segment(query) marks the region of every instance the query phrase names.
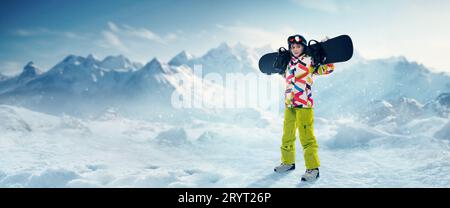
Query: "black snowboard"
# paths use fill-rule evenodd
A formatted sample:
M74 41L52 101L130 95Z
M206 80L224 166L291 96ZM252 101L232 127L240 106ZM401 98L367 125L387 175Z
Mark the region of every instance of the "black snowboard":
M265 74L270 75L273 73L278 73L282 74L282 72L287 68L282 68L283 64L282 63L281 67L277 67L275 63L277 59L279 56L279 52L275 52L267 54L266 54L262 56L259 60L259 68L261 72Z
M305 53L312 57L313 61L316 65L323 64L343 62L350 60L353 54L353 44L351 38L347 35L342 35L337 37L330 39L324 42L319 42L312 40L305 49ZM260 58L259 63L259 67L260 71L264 73L269 75L275 73L283 73L286 68L288 62L290 57L289 55L289 51L283 48L279 48L281 49L277 52L266 54ZM314 45L310 43L315 42Z

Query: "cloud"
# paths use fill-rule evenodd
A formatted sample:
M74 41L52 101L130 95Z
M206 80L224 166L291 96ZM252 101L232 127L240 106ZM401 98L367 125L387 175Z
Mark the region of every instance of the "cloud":
M34 28L30 29L19 29L12 31L12 34L16 36L23 37L28 37L47 36L54 36L67 38L72 39L84 39L84 37L76 33L68 31L61 31L53 30L46 28Z
M125 45L119 38L117 35L110 31L103 31L102 34L104 39L100 42L100 46L104 47L105 48L115 48L121 51L126 52L130 50L125 46Z
M181 34L181 31L177 31L173 33L169 33L164 36L162 36L146 28L136 28L126 24L120 25L110 21L106 23L108 28L102 31L100 39L96 41L97 45L104 48L112 49L116 49L122 52L128 52L135 51L139 48L148 43L142 41L148 41L151 43L163 44L167 44L178 39L178 35Z
M159 43L165 43L165 40L157 34L147 29L143 28L134 28L127 26L126 25L126 29L124 32L128 34L129 36L134 37L140 38L152 41L155 41Z
M120 26L110 21L108 24L109 31L122 38L130 40L135 38L142 39L158 43L165 44L169 43L169 42L177 39L177 33L170 33L164 36L162 36L146 28L136 28L129 25L124 25Z
M14 31L13 30L13 34L17 36L26 37L42 35L46 35L51 34L50 30L43 28L38 28L34 29L18 29Z
M176 33L170 33L166 36L166 40L176 40L178 37Z
M63 32L63 34L66 38L73 39L84 39L84 37L80 35L73 32Z
M290 0L293 2L301 6L302 7L316 10L331 13L337 13L341 10L340 9L336 1L334 0Z
M118 32L119 30L118 26L114 23L112 22L108 22L108 26L111 31L114 32Z

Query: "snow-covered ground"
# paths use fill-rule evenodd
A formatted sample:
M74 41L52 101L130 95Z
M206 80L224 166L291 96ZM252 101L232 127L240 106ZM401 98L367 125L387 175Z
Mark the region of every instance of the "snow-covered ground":
M81 119L65 115L58 117L7 105L0 105L0 187L450 187L450 121L444 118L431 116L400 124L385 122L381 124L372 125L349 118L332 120L316 117L315 132L320 146L319 151L321 162L321 178L313 184L300 184L300 175L304 172L302 152L297 140L297 169L287 174L275 174L272 168L279 163L282 121L281 117L260 119L268 121L265 126L251 127L231 122L209 122L197 120L183 124L172 124L126 118L112 112L107 112L102 116L90 119Z
M279 77L271 76L258 77L257 60L263 54L274 49L264 47L256 50L237 43L234 47L223 43L197 58L183 51L166 64L153 57L145 66L132 61L123 56L110 56L100 61L93 55L86 56L69 55L49 70L41 70L31 61L20 74L10 77L0 76L0 187L387 187L450 187L450 76L433 72L421 64L402 57L372 60L367 60L357 54L349 62L337 64L335 72L329 75L317 77L314 82L315 133L318 140L321 163L321 179L313 184L300 184L300 176L304 171L302 151L297 140L297 169L287 174L273 174L273 167L279 164L282 127L282 114L270 115L283 108L282 97L264 95L282 95L283 80ZM228 73L245 74L252 79L238 82L267 81L270 85L253 85L249 87L227 88L219 82L224 81ZM222 100L257 101L261 105L244 108L207 108ZM176 108L171 98L175 91L195 103L203 102L202 107ZM202 65L203 74L197 74L195 65ZM200 81L203 87L198 90L191 88Z

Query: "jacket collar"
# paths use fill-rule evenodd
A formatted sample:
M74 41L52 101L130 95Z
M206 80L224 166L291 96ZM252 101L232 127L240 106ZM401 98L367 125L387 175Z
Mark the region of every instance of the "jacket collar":
M306 66L306 64L302 61L305 57L305 54L304 53L298 57L292 56L291 58L291 62L294 64L296 64L300 62L301 64Z

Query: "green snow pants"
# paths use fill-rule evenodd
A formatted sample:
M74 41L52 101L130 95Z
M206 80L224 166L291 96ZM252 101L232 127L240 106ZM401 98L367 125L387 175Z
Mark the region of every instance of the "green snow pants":
M285 111L283 132L281 150L281 157L282 163L287 164L291 164L295 163L295 153L296 129L298 129L301 144L303 148L304 158L305 164L307 169L314 169L319 167L320 163L318 155L318 145L316 139L314 135L313 124L314 120L313 115L313 108L290 108L286 107Z

